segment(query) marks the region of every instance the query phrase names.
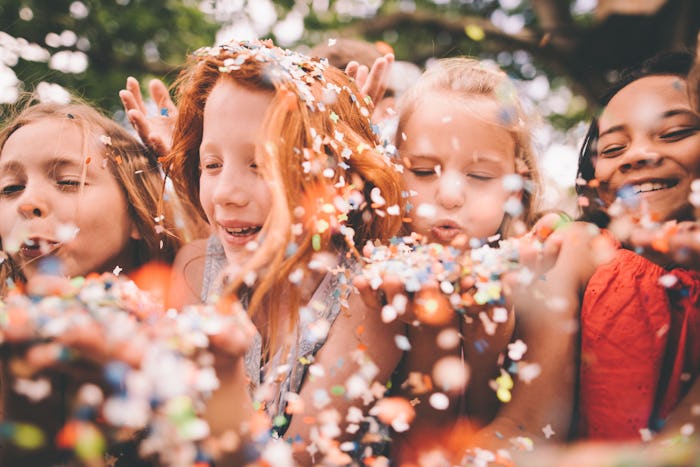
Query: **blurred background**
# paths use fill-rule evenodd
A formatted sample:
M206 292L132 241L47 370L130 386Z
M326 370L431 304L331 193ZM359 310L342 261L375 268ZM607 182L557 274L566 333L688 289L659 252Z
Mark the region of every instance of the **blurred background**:
M573 190L576 167L576 149L584 133L586 123L598 110L598 98L622 70L662 50L694 49L700 22L700 0L75 0L1 0L0 5L0 106L6 110L23 91L36 91L45 99L65 99L68 89L111 112L117 120L124 121L117 94L130 75L145 83L154 76L171 84L188 51L228 39L272 38L278 45L307 52L310 47L342 37L362 39L393 48L398 60L413 63L422 69L433 59L464 54L495 62L514 78L533 112L541 117L536 140L546 179L546 203L576 213Z

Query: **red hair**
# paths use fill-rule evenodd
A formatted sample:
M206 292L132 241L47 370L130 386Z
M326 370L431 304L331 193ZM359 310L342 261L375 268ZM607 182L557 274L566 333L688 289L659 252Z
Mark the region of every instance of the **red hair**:
M254 317L264 306L279 307L279 297L290 294L291 326L298 321L300 293L287 277L298 268L306 269L315 252L331 252L342 255L359 248L369 240L387 240L399 231L404 211L400 175L388 157L382 154L370 122L371 104L364 100L351 80L341 71L318 60L275 47L268 42L232 43L195 52L177 83L179 114L175 129L173 149L166 162L176 190L198 207L200 215L206 218L199 202L199 147L202 139L204 106L211 91L220 80L230 80L247 89L275 92L262 125L262 137L256 148L256 161L263 177L269 181L273 207L260 235L265 240L232 282L232 290L239 289L247 272L256 271L259 279L252 294L248 311ZM275 337L279 320L274 312L270 314L270 335ZM301 232L293 232L293 225L303 221Z

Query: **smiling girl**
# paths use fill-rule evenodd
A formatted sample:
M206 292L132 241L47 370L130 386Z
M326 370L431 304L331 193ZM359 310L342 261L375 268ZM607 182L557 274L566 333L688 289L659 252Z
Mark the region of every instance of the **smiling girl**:
M575 279L583 295L581 315L580 436L593 439L634 439L644 429L659 430L693 384L700 370L700 271L679 267L663 245L664 238L652 248L626 249L626 234L637 225L659 222L694 220L694 208L690 200L693 180L700 178L700 117L692 108L688 97L686 76L692 64L692 55L678 53L658 56L625 76L606 97L603 112L592 124L581 151L579 166L579 188L586 197L587 217L611 221L610 228L623 244L592 272L587 264L597 255L583 254Z

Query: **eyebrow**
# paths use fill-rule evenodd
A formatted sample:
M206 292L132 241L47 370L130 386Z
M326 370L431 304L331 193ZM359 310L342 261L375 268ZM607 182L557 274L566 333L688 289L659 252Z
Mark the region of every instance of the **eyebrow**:
M7 163L0 162L0 173L5 172L12 172L10 171L18 172L22 170L24 166L20 163L16 161L11 161L9 162L5 162Z
M695 113L688 109L683 108L681 109L672 109L664 112L659 116L658 120L661 120L678 115L688 115L696 119L698 118ZM600 138L609 134L625 130L624 129L626 125L622 124L613 126L606 130L600 133L598 137Z
M84 160L83 158L76 160L72 158L64 157L59 157L52 159L45 164L45 167L50 171L55 171L67 167L71 168L82 169Z
M430 154L421 154L410 153L406 153L402 154L403 157L407 157L411 159L438 159L440 158L436 155Z

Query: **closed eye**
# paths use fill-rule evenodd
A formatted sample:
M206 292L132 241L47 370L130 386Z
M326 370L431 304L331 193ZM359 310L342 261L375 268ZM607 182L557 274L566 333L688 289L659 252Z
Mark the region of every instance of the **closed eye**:
M409 170L417 177L428 177L436 174L436 170L433 168L419 168L413 167Z
M480 181L488 181L493 179L496 177L489 175L485 174L473 173L468 173L467 176L472 179L474 179Z
M660 138L665 141L673 142L681 140L698 132L700 130L695 127L687 127L685 128L675 129L666 132L660 135Z
M614 157L618 155L625 149L625 145L611 145L599 151L599 155L605 157Z
M3 186L0 192L0 196L4 197L8 197L18 193L22 191L24 189L24 185L16 184L12 185Z
M79 180L68 179L64 180L61 180L57 181L58 186L61 191L77 191L77 190L81 185L81 181Z

